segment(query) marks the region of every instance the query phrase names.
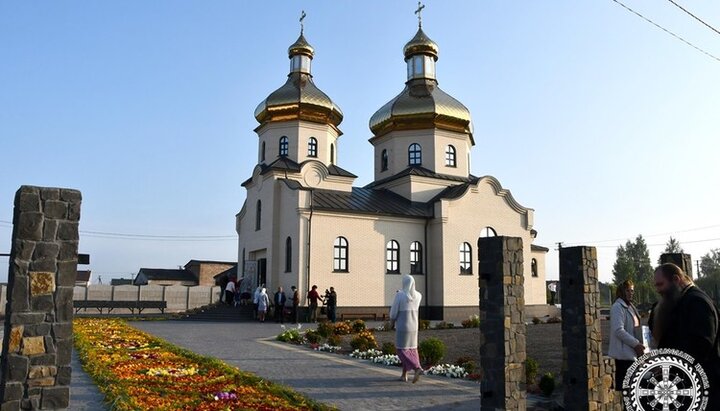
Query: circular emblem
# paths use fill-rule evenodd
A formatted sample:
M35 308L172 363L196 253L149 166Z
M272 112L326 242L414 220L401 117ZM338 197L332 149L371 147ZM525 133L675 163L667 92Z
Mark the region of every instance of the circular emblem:
M671 349L658 349L645 354L637 359L629 368L624 378L622 388L623 400L626 410L637 411L646 411L661 410L702 411L706 409L710 389L707 376L700 364L690 355L679 350Z

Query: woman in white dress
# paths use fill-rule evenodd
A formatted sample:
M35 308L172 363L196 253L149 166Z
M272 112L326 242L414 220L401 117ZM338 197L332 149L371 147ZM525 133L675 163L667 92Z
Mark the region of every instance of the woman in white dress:
M265 288L262 288L258 297L258 314L260 322L264 322L266 313L268 308L270 304L270 301Z
M396 293L394 301L390 311L391 326L396 329L396 344L397 354L400 359L403 368L401 378L402 381L407 381L407 372L413 369L415 374L412 382L416 383L419 379L423 371L421 366L417 349L418 343L418 332L419 326L418 317L418 313L422 295L415 290L415 282L413 277L409 275L404 275L402 279L402 289Z

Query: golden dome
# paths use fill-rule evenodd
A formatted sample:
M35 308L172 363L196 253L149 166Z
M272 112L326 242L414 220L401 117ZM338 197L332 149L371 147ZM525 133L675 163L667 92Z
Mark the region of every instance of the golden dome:
M437 62L438 56L438 45L426 35L420 26L415 36L404 46L404 55L406 60L411 56L417 54L426 54L432 56Z
M296 42L291 45L288 49L288 53L290 57L297 54L304 54L309 56L312 58L314 55L314 49L307 41L304 36L302 31Z

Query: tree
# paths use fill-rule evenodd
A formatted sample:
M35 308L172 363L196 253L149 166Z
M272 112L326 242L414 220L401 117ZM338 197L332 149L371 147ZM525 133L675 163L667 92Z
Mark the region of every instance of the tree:
M613 267L613 271L614 283L616 286L626 280L632 280L635 284L635 300L639 303L646 303L655 300L653 289L653 268L649 256L649 251L646 243L642 235L638 235L634 241L627 241L625 245L617 248L616 255L616 261Z
M720 248L711 251L701 258L701 270L702 276L701 278L698 272L698 278L695 284L713 298L717 305L720 301Z
M663 254L674 253L684 253L684 251L680 244L680 242L676 239L671 236L666 244L665 251L664 249ZM658 259L658 264L662 263L660 256Z

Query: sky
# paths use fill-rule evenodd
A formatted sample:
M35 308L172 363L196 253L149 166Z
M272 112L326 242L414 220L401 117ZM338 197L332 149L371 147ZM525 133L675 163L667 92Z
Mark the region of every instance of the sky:
M373 163L368 120L374 112L403 89L406 74L401 48L417 31L416 1L131 1L71 1L35 2L3 0L0 9L0 252L9 253L14 192L23 184L76 188L83 192L80 252L90 254L94 279L128 278L142 267L175 268L192 259L237 260L236 216L246 196L241 185L256 164L257 142L253 112L258 103L284 82L289 68L286 48L298 38L300 10L306 10L305 35L316 51L312 72L316 83L345 113L337 156L339 165L357 175L356 186L372 182ZM638 17L611 0L583 1L427 1L423 14L423 29L439 46L437 73L440 86L470 109L476 144L472 151L472 174L496 176L522 205L535 209L536 244L552 247L547 257L547 279L558 278L556 243L597 246L601 281L610 281L616 246L640 234L646 236L654 263L672 234L695 259L720 245L719 187L720 175L720 63ZM714 56L720 56L720 36L666 1L622 0L627 5ZM677 2L716 28L720 27L720 3L694 0ZM116 234L156 236L125 238ZM0 269L0 282L8 273Z

